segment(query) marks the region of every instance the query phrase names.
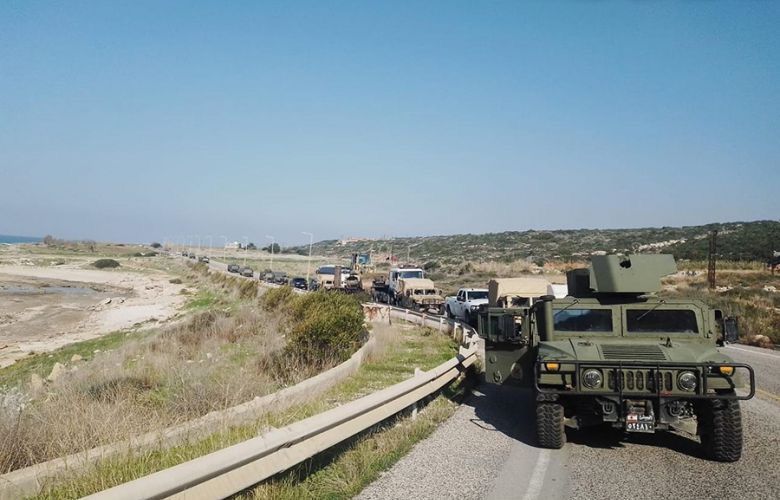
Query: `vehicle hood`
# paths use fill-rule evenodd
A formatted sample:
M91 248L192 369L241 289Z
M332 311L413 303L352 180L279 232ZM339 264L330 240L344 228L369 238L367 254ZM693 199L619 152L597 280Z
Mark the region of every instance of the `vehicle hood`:
M577 359L583 361L652 361L667 362L733 362L730 358L717 350L716 346L703 339L695 341L665 341L644 339L628 340L618 338L591 340L577 338L572 339L544 342L540 344L539 352L541 357L552 359Z

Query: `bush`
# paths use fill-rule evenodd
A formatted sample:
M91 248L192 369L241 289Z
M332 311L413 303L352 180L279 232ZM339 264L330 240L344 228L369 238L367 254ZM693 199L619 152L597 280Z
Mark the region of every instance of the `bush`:
M285 353L308 364L321 366L334 360L339 361L346 359L364 339L364 318L361 305L354 297L338 293L320 291L294 297L291 306L292 328L287 338L289 342L285 348Z
M181 279L177 278L172 278L174 279L169 280L169 283L174 284L181 284L183 283Z
M120 263L113 259L100 259L91 264L95 267L99 269L110 268L115 268L120 267Z
M132 255L134 257L153 257L158 255L158 253L153 251L149 252L137 252Z

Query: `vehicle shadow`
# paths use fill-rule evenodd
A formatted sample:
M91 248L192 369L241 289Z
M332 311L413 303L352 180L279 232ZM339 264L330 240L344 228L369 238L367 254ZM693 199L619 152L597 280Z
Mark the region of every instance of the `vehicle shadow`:
M473 407L476 417L472 419L472 423L480 428L500 432L511 438L538 449L535 436L535 402L531 390L513 387L482 383L476 387L473 393L464 400L463 404ZM622 449L628 444L664 448L696 458L705 459L698 441L694 437L675 432L660 431L653 434L625 433L623 430L604 425L578 429L566 428L567 441L570 445L601 449Z

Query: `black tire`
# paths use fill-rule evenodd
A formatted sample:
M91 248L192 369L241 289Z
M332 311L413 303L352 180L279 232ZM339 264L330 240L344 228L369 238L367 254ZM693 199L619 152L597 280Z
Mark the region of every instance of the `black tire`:
M713 460L721 462L736 462L741 458L743 439L741 412L738 400L722 400L708 400L702 401L697 412L698 424L698 432L700 436L703 450L707 457Z
M558 449L562 448L566 440L564 425L564 409L562 404L553 402L536 402L536 432L537 442L540 447L545 448Z
M449 305L445 306L446 317L449 319L454 319L454 316L451 311Z

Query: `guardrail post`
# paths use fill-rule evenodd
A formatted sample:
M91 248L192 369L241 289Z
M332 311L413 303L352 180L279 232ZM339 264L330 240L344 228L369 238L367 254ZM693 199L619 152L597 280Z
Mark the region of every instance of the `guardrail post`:
M418 412L418 408L419 402L415 402L412 406L412 411L411 416L412 420L416 420ZM418 368L420 367L415 367L414 376L416 377L420 376L423 372Z

